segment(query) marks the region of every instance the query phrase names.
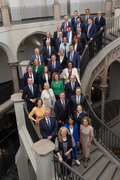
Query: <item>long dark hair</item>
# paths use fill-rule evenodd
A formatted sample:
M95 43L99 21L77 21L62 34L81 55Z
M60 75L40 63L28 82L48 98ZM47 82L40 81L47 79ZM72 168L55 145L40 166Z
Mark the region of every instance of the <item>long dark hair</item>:
M72 115L70 115L67 120L66 123L68 126L69 124L69 119L72 119L73 121L73 125L75 125L75 121Z

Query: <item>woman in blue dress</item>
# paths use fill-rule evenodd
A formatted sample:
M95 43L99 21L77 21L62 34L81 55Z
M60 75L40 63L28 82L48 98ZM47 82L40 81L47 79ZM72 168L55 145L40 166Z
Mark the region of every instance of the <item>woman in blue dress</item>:
M69 116L69 117L66 124L64 125L69 131L73 137L75 142L75 146L73 150L74 159L77 165L80 165L80 163L77 159L77 144L79 144L79 138L77 125L74 120L72 116Z

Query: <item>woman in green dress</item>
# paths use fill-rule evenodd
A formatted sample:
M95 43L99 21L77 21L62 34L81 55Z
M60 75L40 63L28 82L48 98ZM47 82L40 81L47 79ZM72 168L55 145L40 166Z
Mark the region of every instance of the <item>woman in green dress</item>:
M36 58L34 61L34 65L32 65L33 69L33 72L36 72L38 77L39 83L40 84L41 84L40 81L40 74L43 73L43 65L40 65L39 61L40 60Z
M63 83L60 79L60 77L59 73L53 73L52 78L51 87L53 90L54 94L56 98L57 101L59 99L59 95L62 90L64 93L64 88Z

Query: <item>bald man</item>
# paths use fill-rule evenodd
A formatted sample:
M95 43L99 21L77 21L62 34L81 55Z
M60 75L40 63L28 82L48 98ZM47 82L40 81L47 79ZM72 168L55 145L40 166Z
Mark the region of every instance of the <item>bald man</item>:
M32 66L30 65L34 64L34 61L36 58L39 59L40 65L43 65L43 56L44 55L40 54L39 48L35 48L34 51L35 54L32 56L28 64L28 66Z
M57 31L55 31L53 37L54 35L54 39L55 41L58 37L59 39L59 33L61 30L61 28L59 24L57 27Z
M68 21L68 16L64 16L64 21L61 26L61 31L65 32L68 31L68 27L70 24L71 28L72 26L71 22ZM63 32L63 34L64 34L64 33Z
M54 48L55 44L55 40L54 39L50 37L50 32L48 30L46 33L46 38L43 39L43 46L46 46L46 40L49 41L50 41L50 46L53 46Z
M98 52L101 48L102 44L102 34L104 30L104 27L106 24L105 18L102 16L102 12L100 11L97 12L97 17L95 19L95 23L97 28L97 32L101 31L101 32L98 37L96 42L97 46L97 47Z

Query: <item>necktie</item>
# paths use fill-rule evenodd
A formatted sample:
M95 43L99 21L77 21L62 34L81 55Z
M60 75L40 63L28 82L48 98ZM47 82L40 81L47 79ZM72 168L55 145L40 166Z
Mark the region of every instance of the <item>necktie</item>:
M80 34L78 34L78 38L80 41Z
M91 26L90 25L88 26L87 37L90 38L89 35L90 28Z
M48 47L48 58L50 58L49 45Z
M60 40L60 45L61 43L61 38Z
M68 42L69 44L70 33L68 31Z
M53 100L51 95L49 91L48 92L48 93L50 97L51 101L51 105L53 106Z
M72 88L74 92L74 83L72 83Z
M30 88L32 94L33 96L33 90L31 85Z
M65 106L64 101L63 99L63 108L65 111Z
M71 51L71 62L73 59L73 53Z
M100 19L98 16L98 21L99 23Z
M67 23L66 21L65 28L65 33L67 30Z
M32 78L32 73L30 73L30 78Z
M51 120L47 119L49 128L51 127L50 121Z
M64 44L65 50L65 57L66 55L66 44Z
M39 61L41 65L41 60L39 54L37 57L39 60Z
M55 62L53 62L53 69L55 69Z

